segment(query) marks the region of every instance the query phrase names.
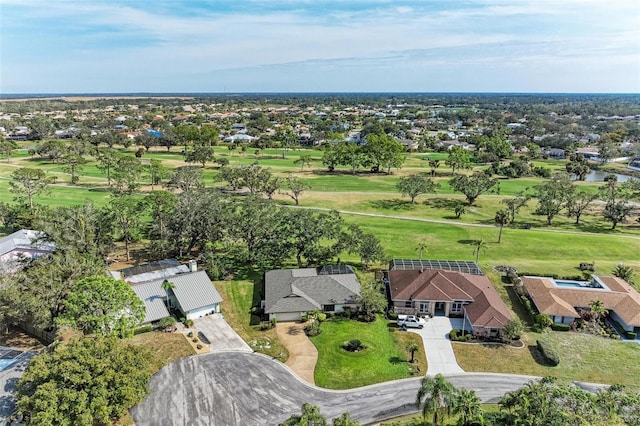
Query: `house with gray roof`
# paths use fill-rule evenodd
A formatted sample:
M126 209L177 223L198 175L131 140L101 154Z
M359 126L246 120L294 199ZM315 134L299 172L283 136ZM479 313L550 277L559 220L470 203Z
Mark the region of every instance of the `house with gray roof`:
M0 239L0 271L11 272L15 272L20 268L20 261L39 258L55 251L55 244L42 239L43 235L41 231L27 230L23 229L15 232L7 236Z
M191 262L187 269L177 268L173 263L169 262L166 269L156 269L150 272L146 266L139 269L141 275L154 273L153 279L143 281L126 278L137 277L134 275L121 274L122 278L129 282L132 288L145 305L146 311L144 323L151 323L170 316L170 307L179 310L186 319L195 319L211 314L220 312L220 306L222 299L205 271L198 271L195 262ZM172 282L174 287L167 290L163 288L165 282ZM172 274L166 271L174 271Z
M351 266L347 265L341 265L333 266L329 265L318 268L290 269L272 270L265 273L264 279L265 291L264 312L269 315L269 319L275 318L279 321L299 321L302 315L310 311L341 312L346 308L357 308L361 289L360 284Z

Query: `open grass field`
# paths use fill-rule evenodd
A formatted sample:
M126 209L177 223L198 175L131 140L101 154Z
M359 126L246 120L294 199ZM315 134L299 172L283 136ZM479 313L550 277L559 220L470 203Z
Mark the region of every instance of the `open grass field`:
M598 383L621 384L640 391L640 365L637 361L640 357L640 344L624 342L581 333L551 331L543 336L552 341L560 354L560 365L553 367L547 366L542 363L535 347L537 340L544 335L530 332L525 335L527 346L521 350L507 346L453 343L453 348L459 365L466 371L510 373L540 376L553 376L566 381L580 381Z
M404 341L397 345L392 334L389 330L388 322L380 315L375 322L365 323L338 318L326 321L321 324L322 333L310 339L318 349L318 359L315 375L315 383L319 386L334 389L346 389L423 374L425 370L421 369L422 373L416 372L416 363L409 364L410 355L406 351ZM343 343L353 339L358 339L366 346L365 350L358 352L348 352L342 348Z
M288 351L279 341L275 328L267 330L258 330L255 326L260 323L260 319L251 313L251 308L259 303L260 297L258 293L254 288L254 281L245 280L241 281L217 281L213 283L223 299L222 306L222 312L227 322L255 351L263 353L284 362L288 359Z

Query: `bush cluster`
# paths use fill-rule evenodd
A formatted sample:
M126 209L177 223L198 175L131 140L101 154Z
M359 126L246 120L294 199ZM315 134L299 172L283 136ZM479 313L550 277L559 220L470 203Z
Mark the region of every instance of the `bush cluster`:
M147 326L142 326L135 329L133 333L135 335L136 335L153 331L153 326L151 325L145 325Z
M528 312L531 316L533 318L537 318L535 317L539 314L535 306L528 296L525 296L521 298L523 305Z
M560 359L559 355L548 340L537 340L537 347L547 363L552 366L556 366L560 363Z
M555 323L550 327L555 331L568 331L572 328L571 327L569 324L559 323Z
M304 328L305 332L309 337L313 337L318 335L321 333L321 329L318 321L312 321Z
M357 339L351 339L353 340L345 341L342 346L346 351L353 352L355 352L366 348L362 345L361 341Z
M463 342L471 340L473 336L472 335L468 330L464 330L464 334L461 329L452 329L449 334L450 340L455 341Z

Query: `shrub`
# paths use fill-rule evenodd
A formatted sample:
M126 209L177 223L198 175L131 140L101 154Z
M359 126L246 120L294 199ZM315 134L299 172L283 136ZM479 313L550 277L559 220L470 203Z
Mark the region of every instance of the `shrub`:
M192 331L190 332L186 335L190 338L191 338L195 335L194 334Z
M552 366L556 366L560 363L560 359L559 355L548 340L537 340L537 347L547 363Z
M307 322L308 318L308 314L304 313L306 314L302 314L301 317L301 321L303 322Z
M270 329L272 327L270 322L261 322L259 326L259 330L264 331Z
M515 340L520 338L522 334L525 330L525 326L520 319L517 317L509 321L508 321L504 328L504 332L506 337L512 340Z
M398 316L394 311L388 311L387 316L388 319L393 321L397 320Z
M559 323L555 323L550 327L555 331L568 331L572 328L571 327L569 324Z
M270 322L272 327L276 327L277 323L277 319L278 318L275 317L271 318Z
M624 335L627 339L630 339L635 340L637 337L637 333L635 332L630 331L626 331L625 330Z
M176 322L176 319L172 317L165 317L167 318L162 318L159 322L159 327L163 328L167 328L175 326Z
M196 348L199 350L201 350L203 347L203 345L201 344L197 344Z
M550 316L546 314L539 314L535 316L535 321L538 326L542 328L544 328L551 327L554 323Z
M153 331L153 326L151 325L145 325L147 326L142 326L135 329L133 333L135 335Z
M362 345L360 340L356 339L351 340L343 343L343 349L344 349L350 352L355 352L365 348L364 347L363 345Z
M194 337L192 340L193 343L196 343L200 340L196 337Z
M451 340L454 340L459 335L460 331L459 329L452 329L449 334Z
M188 320L183 321L184 325L189 328L192 328L194 325L194 321L190 319L186 319Z
M322 322L326 320L327 319L327 315L325 313L321 312L320 312L316 314L316 319L320 322Z
M317 321L312 321L311 323L304 328L305 332L309 337L313 337L318 335L322 332L321 331L320 327Z

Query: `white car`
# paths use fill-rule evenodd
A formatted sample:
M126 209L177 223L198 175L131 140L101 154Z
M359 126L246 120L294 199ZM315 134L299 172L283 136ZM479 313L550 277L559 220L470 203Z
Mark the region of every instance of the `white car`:
M397 321L398 326L402 328L415 328L422 329L426 323L425 319L412 315L399 315Z

